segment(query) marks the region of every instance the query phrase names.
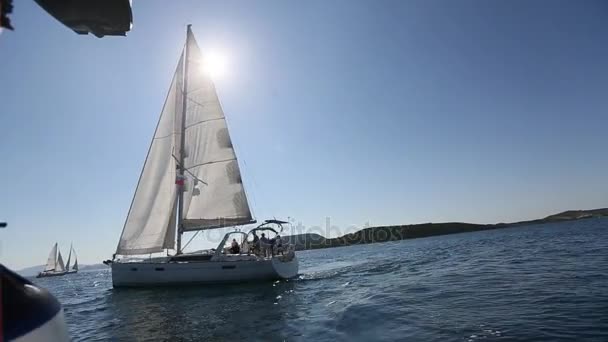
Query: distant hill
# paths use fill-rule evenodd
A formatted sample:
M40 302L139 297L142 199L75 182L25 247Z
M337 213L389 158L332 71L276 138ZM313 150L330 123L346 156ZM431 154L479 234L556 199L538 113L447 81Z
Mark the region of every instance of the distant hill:
M300 234L282 237L282 240L288 241L288 242L296 247L296 250L302 250L315 248L315 246L322 245L325 243L325 237L315 233L307 233L305 234Z
M35 266L29 267L16 271L16 272L22 276L28 277L35 276L44 269L45 265L39 265ZM87 271L103 269L107 269L109 267L103 264L93 264L91 265L79 265L79 272L82 271Z
M393 241L416 238L450 234L514 227L533 224L538 224L602 217L608 217L608 208L588 210L569 210L540 219L508 223L486 224L476 224L456 222L438 223L430 223L402 225L369 227L356 232L333 238L327 238L315 233L308 233L281 237L296 246L296 250L327 248L381 242ZM24 276L34 276L44 269L44 264L23 269L16 272ZM107 269L109 267L100 263L91 265L80 265L80 271Z
M524 221L509 223L487 224L476 224L455 222L441 223L431 223L404 225L369 227L340 237L332 238L325 238L318 234L302 234L283 237L296 246L296 250L326 248L391 241L450 234L514 227L533 224L539 224L599 217L608 216L608 208L603 209L585 210L572 210L549 216L543 219Z
M604 209L584 210L571 210L548 216L543 220L552 221L573 220L593 217L597 217L608 216L608 208L602 208Z

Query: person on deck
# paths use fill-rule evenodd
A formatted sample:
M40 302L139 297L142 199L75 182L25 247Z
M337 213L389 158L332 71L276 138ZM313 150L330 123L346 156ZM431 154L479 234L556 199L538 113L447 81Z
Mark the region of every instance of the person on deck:
M259 238L254 230L253 235L253 244L252 242L253 249L252 247L253 251L254 254L258 254L260 250L260 247Z
M283 255L283 248L281 236L277 234L275 241L275 243L276 253L279 254Z
M266 237L264 233L262 233L261 236L260 240L260 244L263 256L266 257L268 253L268 249L270 245L270 240Z
M239 254L240 252L240 248L238 243L235 238L234 240L233 238L231 246L230 251L232 254Z

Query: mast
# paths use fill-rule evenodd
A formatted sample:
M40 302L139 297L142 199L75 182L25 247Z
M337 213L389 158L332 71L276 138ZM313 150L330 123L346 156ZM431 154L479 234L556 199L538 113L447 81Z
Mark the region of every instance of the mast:
M185 57L182 96L182 111L180 135L180 147L179 170L179 177L183 181L185 169L184 167L185 149L185 133L186 121L187 99L188 72L189 58L189 43L191 32L191 25L187 24L187 32L185 48ZM177 217L177 254L182 254L181 246L181 242L183 231L183 220L184 198L184 183L181 181L177 193L178 208Z

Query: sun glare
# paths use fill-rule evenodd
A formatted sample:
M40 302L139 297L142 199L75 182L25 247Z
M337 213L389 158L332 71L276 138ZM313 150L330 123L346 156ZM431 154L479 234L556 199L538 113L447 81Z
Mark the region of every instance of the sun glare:
M221 78L225 74L226 70L226 60L225 56L217 52L210 51L204 55L201 64L201 73L209 76L214 79Z

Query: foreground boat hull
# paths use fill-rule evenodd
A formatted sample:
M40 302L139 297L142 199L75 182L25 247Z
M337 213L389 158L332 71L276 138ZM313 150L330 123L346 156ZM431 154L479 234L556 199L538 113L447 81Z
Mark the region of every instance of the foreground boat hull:
M255 260L216 261L194 262L115 262L111 264L113 287L144 287L151 286L211 284L226 283L233 283L294 278L298 272L298 258L294 256L290 261L283 261L278 258Z

